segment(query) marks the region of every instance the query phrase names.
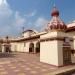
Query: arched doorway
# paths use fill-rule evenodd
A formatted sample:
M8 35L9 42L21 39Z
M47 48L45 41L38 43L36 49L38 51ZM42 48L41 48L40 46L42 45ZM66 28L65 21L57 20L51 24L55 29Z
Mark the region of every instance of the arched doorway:
M0 52L2 52L2 45L0 43Z
M37 42L36 45L36 53L39 53L40 51L40 42Z
M29 52L34 52L34 43L30 43L29 48Z

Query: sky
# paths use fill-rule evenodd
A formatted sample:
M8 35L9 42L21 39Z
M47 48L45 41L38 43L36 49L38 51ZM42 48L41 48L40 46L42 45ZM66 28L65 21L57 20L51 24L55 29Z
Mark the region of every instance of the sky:
M53 7L54 3L58 9L60 13L60 17L66 24L73 21L74 19L75 21L75 0L0 0L0 36L4 36L4 37L8 35L9 36L16 36L21 35L23 28L23 26L25 30L29 29L33 29L39 31L43 31L52 17L51 16L51 11Z

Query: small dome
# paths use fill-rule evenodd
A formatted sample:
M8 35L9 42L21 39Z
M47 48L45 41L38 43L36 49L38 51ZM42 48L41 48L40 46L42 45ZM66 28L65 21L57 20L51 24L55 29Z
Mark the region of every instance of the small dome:
M55 6L52 11L51 16L59 16L59 12Z

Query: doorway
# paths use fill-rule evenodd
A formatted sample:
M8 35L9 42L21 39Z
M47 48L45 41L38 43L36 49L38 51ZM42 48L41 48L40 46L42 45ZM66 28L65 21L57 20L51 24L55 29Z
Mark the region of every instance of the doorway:
M34 43L30 43L29 48L29 52L34 52Z
M68 65L71 64L71 48L69 47L63 47L63 63L64 65Z
M37 42L36 45L36 53L40 53L40 42Z

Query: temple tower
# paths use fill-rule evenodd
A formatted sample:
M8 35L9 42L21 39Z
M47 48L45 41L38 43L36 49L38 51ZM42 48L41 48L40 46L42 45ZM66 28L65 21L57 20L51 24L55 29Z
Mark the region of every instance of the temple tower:
M41 40L40 47L40 61L46 63L57 66L61 66L66 65L71 63L71 54L70 49L71 51L70 47L71 49L70 44L70 38L66 32L64 31L68 28L67 27L63 21L59 18L59 13L58 9L54 6L51 13L52 18L48 24L46 30L47 33L43 35L40 36L40 42Z

